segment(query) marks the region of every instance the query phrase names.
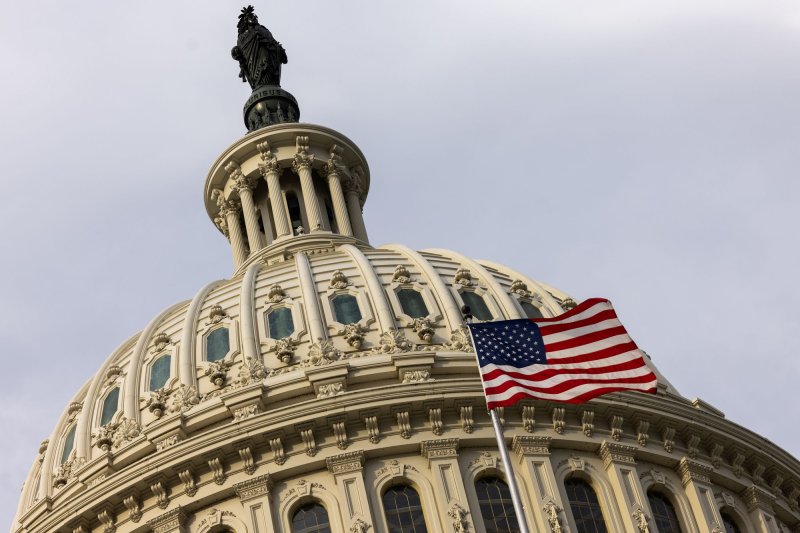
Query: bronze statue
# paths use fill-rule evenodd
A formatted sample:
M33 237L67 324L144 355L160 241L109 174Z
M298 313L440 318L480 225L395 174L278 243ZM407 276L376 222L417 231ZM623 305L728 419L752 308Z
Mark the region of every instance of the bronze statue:
M238 30L237 46L232 49L232 57L239 62L240 68L239 77L250 84L252 89L268 85L280 86L281 65L287 63L288 59L284 49L267 28L259 24L252 5L242 9L237 26Z

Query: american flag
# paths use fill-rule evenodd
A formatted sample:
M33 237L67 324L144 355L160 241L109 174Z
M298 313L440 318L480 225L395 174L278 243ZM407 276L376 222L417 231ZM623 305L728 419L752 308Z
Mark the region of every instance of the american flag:
M656 393L657 378L645 362L644 355L628 335L608 300L596 298L588 300L555 318L525 319L469 324L479 362L488 408L511 406L524 397L570 403L581 403L606 393L623 390L635 390L651 393Z

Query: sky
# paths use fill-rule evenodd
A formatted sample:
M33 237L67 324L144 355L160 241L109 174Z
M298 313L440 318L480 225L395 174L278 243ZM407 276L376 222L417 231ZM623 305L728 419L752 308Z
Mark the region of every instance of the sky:
M800 457L798 401L791 396L800 376L800 179L800 4L794 1L748 0L471 1L274 0L254 4L260 19L288 51L281 84L299 100L302 120L335 128L356 142L369 160L372 181L364 215L372 244L403 243L415 249L444 248L507 265L582 299L609 297L631 334L683 396L702 398L742 425ZM202 285L233 273L229 245L205 216L201 190L210 165L222 151L245 133L240 110L250 93L230 55L240 3L142 0L123 2L45 0L37 3L5 2L0 6L0 180L7 210L0 245L0 341L5 382L0 392L0 426L7 432L0 464L0 524L11 524L21 486L38 450L71 398L114 349L170 304L191 298Z

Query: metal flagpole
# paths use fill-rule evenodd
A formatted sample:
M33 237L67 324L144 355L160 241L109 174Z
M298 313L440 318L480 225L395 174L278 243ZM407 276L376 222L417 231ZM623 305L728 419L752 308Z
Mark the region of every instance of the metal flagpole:
M521 533L529 533L524 508L517 485L513 469L508 452L504 437L502 425L495 409L488 411L492 422L496 437L498 448L504 468L507 474L507 480L519 528ZM466 323L471 323L472 316L468 306L463 306L462 311ZM472 335L472 330L468 327L479 370L481 365L474 339ZM485 387L481 376L481 383L485 393Z

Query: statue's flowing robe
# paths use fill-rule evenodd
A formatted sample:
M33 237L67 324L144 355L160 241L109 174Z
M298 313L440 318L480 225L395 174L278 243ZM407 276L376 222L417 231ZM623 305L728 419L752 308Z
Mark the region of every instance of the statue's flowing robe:
M240 61L248 82L253 89L263 85L280 85L281 64L288 62L284 48L273 37L269 31L263 25L249 29L240 35L237 43L241 56Z

